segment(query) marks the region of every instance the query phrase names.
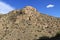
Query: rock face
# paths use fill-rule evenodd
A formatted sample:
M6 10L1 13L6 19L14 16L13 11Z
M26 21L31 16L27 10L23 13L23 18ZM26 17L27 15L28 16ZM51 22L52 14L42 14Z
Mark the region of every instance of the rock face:
M58 31L60 31L60 18L53 17L48 15L39 13L36 9L30 6L27 6L22 9L20 10L15 10L8 13L9 14L0 15L0 40L36 40L40 37L44 36L51 37L55 36Z

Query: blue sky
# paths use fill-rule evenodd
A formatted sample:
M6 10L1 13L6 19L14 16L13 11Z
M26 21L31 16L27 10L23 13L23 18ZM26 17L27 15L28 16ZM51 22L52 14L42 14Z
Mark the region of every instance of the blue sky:
M4 13L3 12L5 8L6 9L5 12L6 13L12 10L19 9L20 9L26 6L32 6L38 10L39 12L53 16L58 17L60 17L60 0L0 0L0 4L1 8L0 6L0 12ZM5 4L4 7L3 6L2 8L3 4ZM3 10L1 9L4 8ZM2 2L2 3L1 4L1 2ZM7 7L6 8L6 6L7 6ZM8 10L8 8L9 8L9 9Z

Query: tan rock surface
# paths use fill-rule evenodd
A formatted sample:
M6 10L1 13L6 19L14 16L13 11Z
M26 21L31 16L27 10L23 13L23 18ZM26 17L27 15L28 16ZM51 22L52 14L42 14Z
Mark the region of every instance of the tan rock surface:
M47 15L39 13L36 9L30 6L28 6L20 10L15 10L11 12L9 12L9 13L4 15L0 15L0 40L35 40L39 38L39 37L46 36L51 37L56 35L56 34L60 29L60 17L58 20L58 18Z

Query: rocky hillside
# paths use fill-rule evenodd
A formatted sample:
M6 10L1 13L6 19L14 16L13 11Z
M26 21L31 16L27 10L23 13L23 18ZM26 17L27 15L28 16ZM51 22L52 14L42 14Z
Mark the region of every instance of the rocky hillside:
M55 36L57 33L58 32L60 31L60 18L58 18L44 14L40 13L34 8L30 6L27 6L22 9L20 10L14 10L8 13L9 14L0 15L0 40L35 40L39 39L39 38L44 36L51 37Z

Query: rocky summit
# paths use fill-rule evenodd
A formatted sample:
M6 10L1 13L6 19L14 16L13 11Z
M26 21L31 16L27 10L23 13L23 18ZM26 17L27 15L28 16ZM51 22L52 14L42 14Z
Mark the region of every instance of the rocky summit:
M0 40L36 40L40 38L41 37L45 36L50 37L54 37L57 33L58 32L60 31L60 18L55 17L44 14L38 12L35 8L30 6L27 6L25 7L20 10L14 10L6 14L0 14Z

